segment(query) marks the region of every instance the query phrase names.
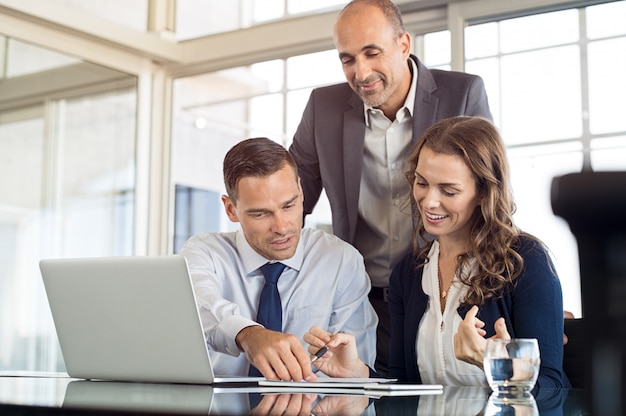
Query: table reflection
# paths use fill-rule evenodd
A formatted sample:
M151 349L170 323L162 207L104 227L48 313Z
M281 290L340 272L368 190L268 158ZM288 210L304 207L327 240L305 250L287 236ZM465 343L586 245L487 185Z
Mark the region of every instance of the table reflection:
M149 412L176 412L182 414L202 414L207 415L210 411L213 399L213 390L211 386L205 385L161 384L79 380L68 383L62 407L70 409L98 409Z
M444 387L443 394L435 395L406 396L402 397L384 397L377 400L375 404L376 414L403 414L420 415L463 416L470 415L474 416L482 413L491 392L490 388L482 387L464 387L448 386Z
M27 406L58 407L62 403L67 386L72 380L68 377L32 377L10 376L0 376L0 404L5 405ZM3 414L1 410L0 414Z
M483 413L490 393L489 388L479 387L446 387L442 394L425 394L410 396L394 396L374 397L359 395L326 395L304 394L288 394L266 395L250 394L250 403L254 404L250 414L255 416L276 414L291 415L309 414L322 415L385 415L389 414L400 415L406 414L413 415L470 415L474 416Z
M489 398L484 413L485 416L538 416L539 414L535 398L531 395L524 395L520 397L502 397L495 393L493 393Z
M536 389L527 401L503 400L494 396L488 387L445 387L442 393L411 396L395 396L371 397L360 394L333 394L321 391L302 391L298 394L281 393L277 394L262 393L258 387L244 385L233 388L224 386L136 383L80 380L65 378L0 377L0 414L25 416L32 415L41 416L44 408L52 415L77 414L120 415L124 414L143 415L265 415L274 414L295 415L299 414L330 415L421 415L470 416L539 415L544 416L589 415L588 392L584 390L563 390Z
M569 390L541 390L524 398L504 399L492 393L488 387L445 387L442 394L425 394L414 396L389 396L377 398L361 395L309 393L294 393L268 394L258 392L255 387L233 388L198 385L154 384L76 380L67 385L63 407L77 409L97 409L186 414L237 415L248 414L256 416L279 414L286 415L312 414L319 415L378 415L395 414L457 416L527 416L542 415L559 416L571 414L563 411Z
M366 411L370 406L371 397L360 395L329 395L307 394L267 394L260 397L259 403L251 410L249 414L254 416L271 415L275 414L280 415L295 415L308 414L333 416L375 414L372 407L371 411Z

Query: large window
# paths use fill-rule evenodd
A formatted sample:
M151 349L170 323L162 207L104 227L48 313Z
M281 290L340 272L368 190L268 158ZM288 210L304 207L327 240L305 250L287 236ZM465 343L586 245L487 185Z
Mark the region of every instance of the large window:
M0 370L38 370L55 371L64 369L38 266L39 259L54 257L78 257L133 254L135 175L135 135L136 93L131 80L128 87L123 86L122 75L81 62L75 59L10 39L5 39L7 44L6 72L0 85L0 109L16 102L29 103L17 108L0 110L0 191L0 340ZM97 79L105 85L113 77L119 85L106 88L92 86ZM59 86L68 88L59 94Z

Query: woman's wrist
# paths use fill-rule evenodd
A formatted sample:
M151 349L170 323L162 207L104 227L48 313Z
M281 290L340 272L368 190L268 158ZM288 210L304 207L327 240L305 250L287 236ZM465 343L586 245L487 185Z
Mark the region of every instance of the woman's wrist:
M368 378L370 375L370 369L364 362L359 360L359 364L355 373L354 377L359 378Z

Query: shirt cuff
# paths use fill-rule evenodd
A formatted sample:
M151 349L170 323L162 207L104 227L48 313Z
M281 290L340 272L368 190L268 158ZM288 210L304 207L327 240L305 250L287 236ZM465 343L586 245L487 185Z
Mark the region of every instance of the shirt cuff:
M369 378L382 378L378 373L369 366L368 365L369 374Z
M215 343L227 353L233 356L238 356L241 352L236 342L236 336L243 328L251 326L262 326L254 321L237 315L229 317L221 322L218 328L217 334L220 334L215 338Z

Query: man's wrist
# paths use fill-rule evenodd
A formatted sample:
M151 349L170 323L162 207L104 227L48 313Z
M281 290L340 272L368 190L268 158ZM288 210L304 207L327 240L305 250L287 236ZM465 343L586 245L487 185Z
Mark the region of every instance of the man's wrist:
M239 331L235 337L235 341L238 347L241 352L245 352L245 345L247 345L248 340L250 337L254 337L255 332L264 329L261 325L251 325L243 328Z

